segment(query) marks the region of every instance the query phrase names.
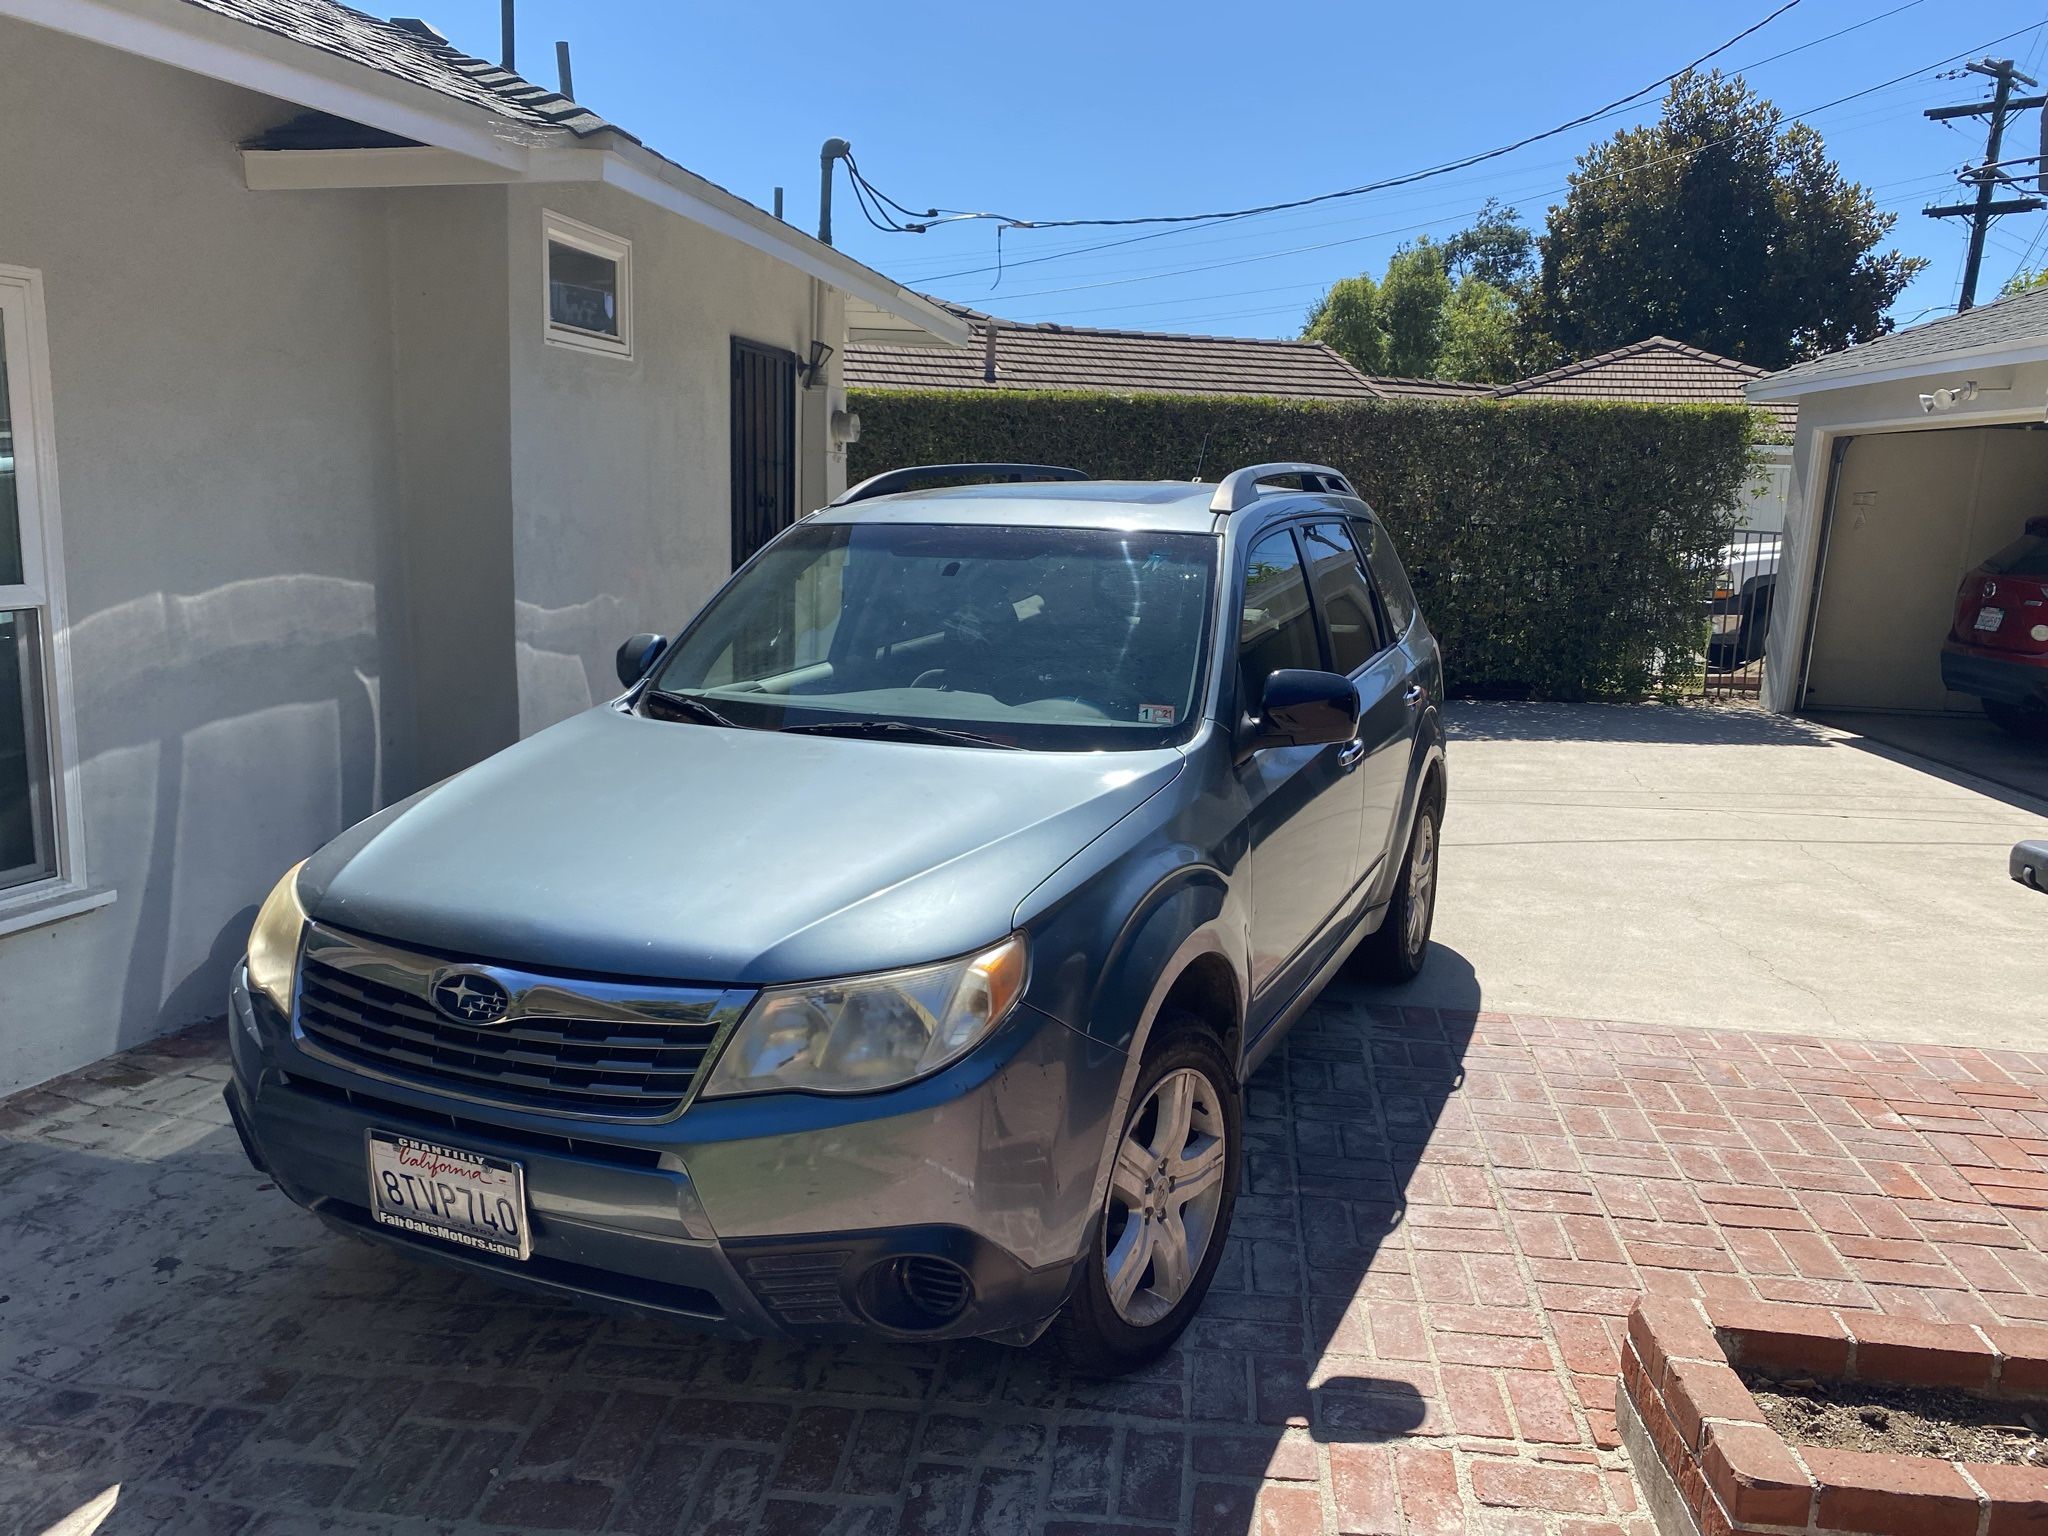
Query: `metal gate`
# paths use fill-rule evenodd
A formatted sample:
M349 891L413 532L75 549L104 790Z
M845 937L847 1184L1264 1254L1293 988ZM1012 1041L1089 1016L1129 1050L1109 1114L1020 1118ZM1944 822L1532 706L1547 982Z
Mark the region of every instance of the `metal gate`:
M796 355L787 351L735 338L731 347L732 561L735 569L792 522L796 514L795 455Z
M1710 605L1701 694L1708 699L1754 698L1760 695L1782 543L1781 533L1744 529L1731 534L1715 582Z

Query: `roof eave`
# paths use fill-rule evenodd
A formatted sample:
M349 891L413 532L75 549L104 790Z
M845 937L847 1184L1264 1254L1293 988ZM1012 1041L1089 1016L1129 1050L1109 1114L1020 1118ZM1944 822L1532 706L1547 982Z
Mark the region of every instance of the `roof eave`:
M455 152L504 168L518 168L531 144L547 141L557 130L531 130L509 119L487 121L491 115L414 84L179 0L0 0L0 14L71 36Z
M1799 375L1797 368L1770 375L1746 385L1745 397L1752 402L1792 400L1840 389L1887 383L1968 366L1991 368L2048 361L2048 338L2036 338L2018 346L2010 343L1919 356L1890 365L1881 365L1814 377Z
M10 17L408 138L492 168L478 180L599 180L772 256L950 345L966 346L968 325L915 293L616 131L580 136L569 129L526 125L388 74L178 0L0 0L0 17Z

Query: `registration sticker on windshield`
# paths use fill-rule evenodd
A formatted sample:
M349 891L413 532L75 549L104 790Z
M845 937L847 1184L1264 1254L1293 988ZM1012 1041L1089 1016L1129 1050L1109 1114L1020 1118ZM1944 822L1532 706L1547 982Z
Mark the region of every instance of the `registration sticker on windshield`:
M1169 704L1141 704L1137 710L1139 723L1169 725L1175 722L1177 711L1176 706Z

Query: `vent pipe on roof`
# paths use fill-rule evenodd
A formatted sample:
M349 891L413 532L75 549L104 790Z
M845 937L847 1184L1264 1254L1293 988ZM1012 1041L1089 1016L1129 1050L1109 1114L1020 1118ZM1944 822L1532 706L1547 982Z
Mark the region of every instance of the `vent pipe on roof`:
M515 50L515 0L501 0L501 64L506 71L516 73Z
M558 92L567 99L574 100L573 78L569 43L565 40L559 40L554 44L558 74Z
M983 379L992 385L997 379L997 324L992 318L984 330Z
M825 245L832 246L832 206L834 162L850 155L850 143L843 138L833 137L824 141L820 151L821 177L820 210L818 239Z

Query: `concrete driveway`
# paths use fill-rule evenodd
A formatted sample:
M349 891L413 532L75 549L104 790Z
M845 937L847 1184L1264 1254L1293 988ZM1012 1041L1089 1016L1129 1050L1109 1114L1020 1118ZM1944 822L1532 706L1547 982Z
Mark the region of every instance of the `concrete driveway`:
M1451 707L1451 787L1436 938L1441 948L1420 982L1393 995L1409 1002L1661 1024L1794 1031L1869 1039L2028 1047L2048 1046L2048 899L2012 884L2005 869L2012 841L2048 835L2048 804L1849 732L1740 707L1461 704Z

